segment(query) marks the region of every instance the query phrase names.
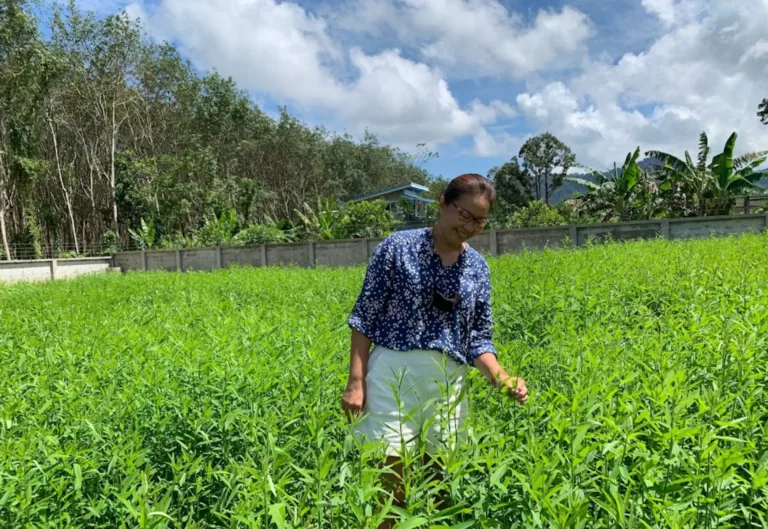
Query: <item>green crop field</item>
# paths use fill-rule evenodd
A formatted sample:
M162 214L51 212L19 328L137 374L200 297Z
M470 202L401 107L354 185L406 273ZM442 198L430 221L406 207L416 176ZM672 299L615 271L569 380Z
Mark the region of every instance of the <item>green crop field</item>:
M496 339L502 364L528 381L532 399L523 407L494 392L473 369L467 444L443 455L445 478L431 482L420 463L410 464L407 476L408 511L397 511L382 500L378 451L356 445L339 406L347 369L349 332L345 322L362 281L364 270L239 269L182 275L161 273L97 276L74 281L0 287L0 528L374 528L384 515L396 516L401 528L626 527L767 527L768 515L768 234L688 242L646 241L508 256L492 261ZM440 512L435 506L439 491L450 495L451 505Z

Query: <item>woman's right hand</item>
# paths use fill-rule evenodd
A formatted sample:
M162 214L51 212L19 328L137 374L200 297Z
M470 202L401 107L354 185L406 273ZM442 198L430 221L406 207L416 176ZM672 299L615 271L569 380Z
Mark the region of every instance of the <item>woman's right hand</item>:
M349 380L342 397L341 405L349 420L351 420L353 416L357 416L363 412L365 400L365 380Z

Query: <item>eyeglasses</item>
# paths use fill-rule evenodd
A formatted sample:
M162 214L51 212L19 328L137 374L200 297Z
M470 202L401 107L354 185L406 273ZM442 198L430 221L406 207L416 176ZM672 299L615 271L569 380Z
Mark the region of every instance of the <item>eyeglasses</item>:
M488 217L476 217L468 211L460 207L454 203L451 204L458 210L459 214L459 219L464 223L474 222L475 227L480 228L484 227L488 222Z

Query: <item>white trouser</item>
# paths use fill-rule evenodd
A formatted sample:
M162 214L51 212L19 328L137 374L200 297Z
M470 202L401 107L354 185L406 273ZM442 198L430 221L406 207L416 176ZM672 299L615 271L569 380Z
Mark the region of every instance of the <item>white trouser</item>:
M414 350L403 352L375 346L368 361L364 415L357 427L358 438L364 442L385 441L387 455L400 457L403 449L418 448L421 441L425 442L426 452L434 455L440 447L451 449L456 439L462 438L461 426L467 411L467 400L463 393L468 366L462 365L438 351Z

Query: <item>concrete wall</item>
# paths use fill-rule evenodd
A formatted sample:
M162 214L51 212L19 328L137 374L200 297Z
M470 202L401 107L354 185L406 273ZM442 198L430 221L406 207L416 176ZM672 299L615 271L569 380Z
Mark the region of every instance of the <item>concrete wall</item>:
M768 214L709 217L566 226L483 231L469 242L471 246L482 253L492 256L523 251L562 247L566 244L581 246L591 239L597 241L608 238L615 240L645 239L660 237L672 239L697 238L761 231L768 227ZM210 270L227 267L235 264L256 267L264 266L335 267L365 264L382 239L358 239L354 240L328 241L288 244L275 244L246 247L187 249L171 251L130 252L117 254L114 259L115 265L125 270L161 269L170 270Z
M765 229L768 217L764 214L758 215L747 215L719 217L706 217L699 219L680 219L670 220L670 239L695 238L703 238L721 235L732 235Z
M577 231L578 239L578 245L583 245L590 238L596 241L600 241L605 240L609 235L611 239L616 240L647 239L655 238L661 236L662 225L661 221L645 221L630 223L589 225L580 227Z
M112 266L112 259L108 257L98 258L56 259L23 261L0 261L0 282L35 281L44 281L54 279L72 278L83 275L107 272Z
M501 230L496 232L497 246L497 254L514 253L526 250L539 250L550 248L562 247L566 238L571 235L571 229L568 227L544 227L540 228L524 228L509 230Z
M227 247L222 249L222 266L226 268L233 265L260 267L265 266L264 260L267 247L261 246L233 247Z
M134 251L136 252L121 252L114 255L114 266L126 270L143 270L143 256L142 252Z

